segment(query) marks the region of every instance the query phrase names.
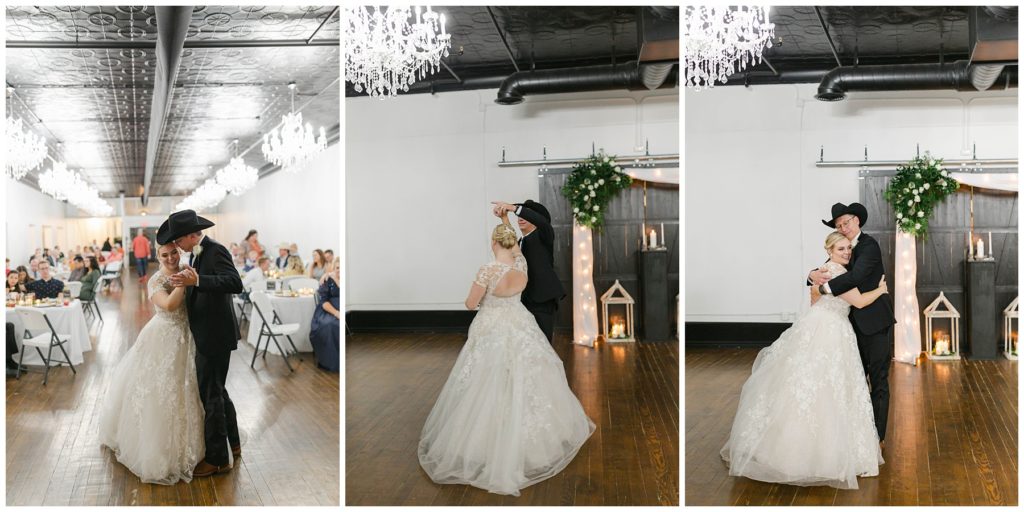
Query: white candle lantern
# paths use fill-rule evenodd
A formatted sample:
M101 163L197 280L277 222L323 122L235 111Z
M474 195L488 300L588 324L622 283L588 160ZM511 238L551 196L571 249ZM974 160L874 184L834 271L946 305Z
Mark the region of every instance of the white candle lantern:
M939 295L923 312L926 320L927 346L926 354L929 359L938 360L960 360L959 345L960 337L959 333L960 329L959 323L961 314L952 306L942 291ZM949 319L949 332L945 333L933 329L933 319Z
M1014 360L1018 359L1016 347L1019 323L1018 310L1018 303L1019 297L1017 297L1003 310L1004 322L1004 355L1007 359Z
M601 296L601 300L603 312L603 337L606 342L635 342L634 331L634 308L635 302L617 279L614 284ZM617 316L613 317L609 315L609 305L616 306L616 309L622 312L623 316Z

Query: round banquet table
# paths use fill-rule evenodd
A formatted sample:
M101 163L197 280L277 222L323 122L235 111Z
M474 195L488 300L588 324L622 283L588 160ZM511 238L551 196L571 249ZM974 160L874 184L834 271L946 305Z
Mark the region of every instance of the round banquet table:
M312 317L316 307L314 296L283 297L267 294L280 319L282 324L298 323L300 328L291 338L299 352L312 352L313 349L309 339ZM250 322L246 341L255 348L263 323L259 314L253 309L249 316ZM286 337L278 335L277 340L283 350L290 351L291 347ZM270 339L268 353L280 354L272 339ZM268 317L267 321L272 321L274 315L270 312L262 312ZM260 346L264 346L268 340L264 339Z
M84 362L83 353L91 350L91 344L88 325L80 301L76 299L67 306L41 307L18 306L14 308L6 308L7 321L14 323L17 343L20 351L24 334L23 322L16 310L31 309L45 313L58 334L70 335L70 342L63 345L73 364L78 365ZM43 361L35 350L31 348L24 353L23 365L43 365ZM54 361L63 360L63 354L55 347L51 357ZM14 355L13 358L17 363L19 355ZM31 333L37 336L43 331Z

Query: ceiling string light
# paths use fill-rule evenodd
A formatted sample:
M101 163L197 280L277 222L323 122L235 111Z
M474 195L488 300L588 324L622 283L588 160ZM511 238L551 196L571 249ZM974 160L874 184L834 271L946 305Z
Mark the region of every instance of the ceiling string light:
M769 23L768 6L717 6L703 5L687 7L684 23L684 69L686 85L697 90L714 87L716 81L723 84L727 82L729 76L742 71L751 63L760 63L764 50L771 47L775 24Z
M445 14L439 14L427 6L425 12L423 6L395 7L356 6L347 8L345 67L347 80L353 83L355 90L382 99L395 96L398 91L408 91L410 84L438 71L441 59L448 56L452 37L445 31Z
M224 187L232 195L239 196L250 189L255 186L259 178L257 169L253 167L246 165L243 159L238 154L238 138L233 141L235 149L235 156L232 158L227 166L219 170L216 174L216 179L217 183Z
M261 150L266 159L276 165L280 166L287 172L296 173L307 163L326 148L327 142L325 131L322 126L319 131L319 138L315 137L313 127L308 123L303 124L302 113L295 111L294 103L296 83L291 81L288 86L291 92L291 112L283 117L281 125L270 133L265 135Z
M6 151L5 172L7 176L15 180L20 180L29 172L41 166L48 153L45 139L34 132L24 124L22 119L14 115L12 107L9 101L7 109L8 115L6 119ZM14 87L8 87L7 94L9 99L14 97Z

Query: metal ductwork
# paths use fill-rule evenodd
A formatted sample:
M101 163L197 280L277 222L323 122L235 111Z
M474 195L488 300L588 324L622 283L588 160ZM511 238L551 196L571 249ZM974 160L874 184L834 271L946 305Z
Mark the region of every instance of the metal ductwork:
M948 65L938 64L919 64L842 67L836 68L826 73L819 86L816 99L823 101L839 101L845 98L847 92L856 91L931 90L954 90L963 91L976 89L971 76L976 74L978 80L992 81L989 86L996 83L1004 84L1004 88L1017 87L1017 75L1016 66L1004 66L993 78L991 69L983 69L974 74L969 61L959 61Z
M639 65L636 61L619 65L607 65L518 72L508 76L500 85L495 102L504 105L513 105L521 103L526 95L624 89L630 90L675 87L678 79L678 63L664 63ZM669 70L665 71L663 64L669 64ZM648 83L643 79L646 74ZM652 66L659 66L648 70Z

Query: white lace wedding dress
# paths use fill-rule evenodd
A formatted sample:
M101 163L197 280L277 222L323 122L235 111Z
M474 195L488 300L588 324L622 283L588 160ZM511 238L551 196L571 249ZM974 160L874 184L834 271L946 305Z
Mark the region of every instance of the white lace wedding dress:
M422 430L418 451L420 464L434 482L442 484L468 484L494 493L518 496L519 490L549 478L566 467L596 428L568 386L562 362L529 312L520 302L520 296L500 297L492 294L493 288L510 269L526 272L526 260L518 255L513 267L496 261L483 266L475 281L488 289L469 330L468 338Z
M101 444L110 447L119 461L144 482L170 485L180 480L191 481L193 468L204 456L203 418L204 410L198 393L195 363L195 348L184 303L172 312L164 310L154 304L156 313L140 332L136 341L116 367L103 402L99 430ZM149 299L160 289L172 290L162 269L151 277L148 284Z
M850 304L835 296L823 296L770 346L760 351L753 365L752 374L743 386L730 436L721 452L732 476L744 476L755 480L805 486L826 485L842 489L858 489L857 476L878 476L878 466L883 463L868 390L853 328L848 319ZM828 262L829 270L834 277L846 271L840 264Z

